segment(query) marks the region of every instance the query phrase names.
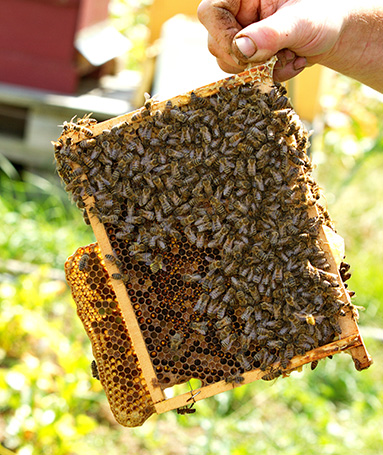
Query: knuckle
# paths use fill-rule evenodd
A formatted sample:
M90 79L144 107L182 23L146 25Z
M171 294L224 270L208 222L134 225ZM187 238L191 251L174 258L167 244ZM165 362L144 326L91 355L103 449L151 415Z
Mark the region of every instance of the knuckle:
M201 23L204 23L205 19L209 16L209 12L211 9L211 4L210 0L202 0L197 9L197 16Z

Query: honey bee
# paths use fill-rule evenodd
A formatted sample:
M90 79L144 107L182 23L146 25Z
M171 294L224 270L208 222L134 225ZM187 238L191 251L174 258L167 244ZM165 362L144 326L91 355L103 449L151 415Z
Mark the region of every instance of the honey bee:
M275 370L270 370L270 372L261 377L261 379L266 381L270 381L277 378L278 377L282 374L282 370L280 369L273 369Z
M161 204L161 207L165 215L169 215L173 210L173 208L169 202L166 195L164 194L160 194L159 196L159 200Z
M210 144L212 140L211 134L207 126L203 126L200 130L201 136L202 136L202 140L207 144Z
M219 89L219 93L221 97L225 100L226 100L230 101L231 97L230 91L225 87L224 86L220 86Z
M251 368L252 368L250 363L246 357L243 353L238 353L236 357L237 359L240 363L242 368L246 370L247 371L251 370Z
M164 257L160 254L157 254L153 261L150 265L150 268L151 272L155 274L156 273L163 268L162 262L163 258Z
M336 334L341 334L342 332L342 330L339 323L335 320L331 320L329 321L331 326Z
M278 340L271 339L266 342L266 346L271 349L280 349L284 346L284 342L282 340L276 339Z
M236 299L241 307L245 307L247 306L249 302L247 297L243 290L238 290L236 293Z
M235 333L231 333L231 334L221 341L222 349L223 347L224 351L229 351L234 343L237 339L237 335Z
M269 257L269 253L267 253L261 249L257 246L254 246L251 251L255 257L256 257L263 262L265 262L267 261Z
M128 249L130 253L131 256L133 256L139 253L145 252L146 250L146 246L143 244L137 242L139 241L136 241L131 244Z
M200 313L201 314L205 313L207 306L210 300L210 298L208 294L203 293L199 298L196 304L193 309L196 313Z
M111 176L111 179L112 185L116 183L118 180L120 176L121 171L118 168L114 170Z
M258 303L261 299L261 296L255 283L249 283L248 288L250 294L254 302Z
M319 362L319 360L315 360L311 362L311 370L314 370L317 366Z
M90 169L92 169L95 163L94 162L91 158L92 157L84 156L83 157L83 164Z
M223 285L221 285L213 289L210 293L210 297L214 300L216 299L226 291L226 287Z
M212 186L211 185L211 181L209 179L205 178L202 181L203 188L205 192L208 197L212 196L213 192Z
M220 216L221 216L225 215L226 211L224 204L219 200L215 197L212 197L211 199L211 203L214 208L216 213Z
M206 166L210 167L218 160L219 156L220 155L216 152L213 152L206 158L204 162Z
M195 216L192 214L190 214L190 215L182 217L180 221L183 226L188 226L193 223L194 223L195 219ZM194 241L193 243L195 243Z
M129 274L127 273L121 274L123 273L113 273L112 275L111 273L111 278L118 281L122 281L124 283L129 283L131 279Z
M242 202L237 200L237 201L234 202L234 208L240 212L244 215L247 215L249 211L249 206L248 206Z
M198 232L196 237L196 241L195 243L196 247L200 249L204 247L205 241L205 237L203 232Z
M227 305L232 304L230 303L234 301L236 292L234 288L233 287L229 287L222 299L222 302Z
M294 276L290 271L286 271L284 275L284 282L287 287L295 288L298 285Z
M225 186L223 190L223 196L227 197L230 196L235 186L235 184L233 180L228 180L225 185Z
M136 122L142 119L142 113L141 109L133 113L132 117L131 115L131 120L132 122Z
M203 277L199 274L184 274L182 277L183 281L188 282L186 283L196 282L200 282L202 278Z
M225 382L228 383L233 384L233 387L242 383L245 379L241 374L235 374L237 375L232 375L225 377Z
M181 333L177 332L174 335L170 336L169 346L172 351L177 351L181 345L183 341L183 336Z
M315 323L320 323L326 317L323 315L314 315L310 313L308 314L298 314L297 316L300 318L304 318L307 324L314 326L317 324Z
M257 175L256 174L256 159L254 158L248 158L247 165L247 167L248 175L253 176Z
M193 330L201 334L202 335L206 335L208 332L208 326L207 322L203 321L198 322L196 321L192 321L189 323L189 327Z
M114 264L116 264L118 268L122 267L122 262L113 254L105 254L105 259L111 263Z
M227 326L231 326L232 322L232 319L228 316L223 317L223 318L218 320L215 325L218 330L220 330Z
M97 364L95 360L92 360L91 365L91 369L92 377L98 380L100 380Z
M146 219L150 221L153 221L155 217L155 213L152 211L144 210L140 210L139 213L139 215Z
M168 111L169 117L177 121L182 123L186 122L187 118L188 118L187 115L180 111L178 107L174 107Z
M144 105L145 109L150 110L152 109L153 105L157 102L158 102L155 98L155 97L152 98L149 93L145 92L144 94L145 102L144 100Z
M274 180L277 185L282 185L283 181L283 179L282 175L278 172L272 169L271 172L272 175Z
M78 264L78 269L81 271L83 271L88 269L90 257L89 254L85 253L84 253L81 257Z
M75 131L76 131L85 135L86 137L91 138L93 135L93 131L88 128L82 126L78 126L78 125L74 127Z
M83 217L85 224L89 225L91 224L90 221L86 208L85 210L84 208L83 213Z
M191 244L195 244L197 239L197 238L194 232L190 226L187 226L184 230L184 232L188 240ZM194 220L194 217L193 218Z
M251 142L258 142L262 143L266 141L266 136L264 132L260 130L255 126L250 127L247 134L247 139Z
M218 320L223 319L225 316L227 309L226 305L225 305L221 303L218 307L218 308L216 312L216 316Z
M177 191L169 191L168 194L169 197L174 206L177 207L182 203L182 200L176 192Z
M80 148L85 149L91 148L95 146L96 145L96 141L93 137L92 139L85 139L79 142L78 145ZM92 134L93 136L93 133Z
M196 409L188 406L182 406L184 407L177 408L177 414L182 415L191 414L196 412Z
M225 338L231 334L232 330L232 326L225 326L219 330L217 330L216 334L220 340L224 340ZM214 316L215 312L214 313L212 316Z

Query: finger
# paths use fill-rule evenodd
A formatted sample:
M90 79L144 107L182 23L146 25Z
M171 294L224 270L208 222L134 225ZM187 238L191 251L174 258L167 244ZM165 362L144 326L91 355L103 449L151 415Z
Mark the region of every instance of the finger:
M235 73L239 73L245 70L245 67L238 67L237 65L233 66L220 59L217 59L217 63L222 70L228 73L232 73L231 74Z
M293 61L297 58L296 54L292 51L288 49L281 49L276 55L278 59L275 65L275 68L279 69L284 67L289 63Z
M283 66L279 68L278 67L274 67L273 77L274 81L278 82L282 82L290 79L296 76L303 71L306 66L306 59L301 57L297 57L297 58L289 62Z
M208 38L208 48L211 54L216 57L219 65L224 71L230 72L237 73L241 71L245 68L246 64L240 65L229 55L223 51L223 50L209 33ZM233 68L233 71L230 71L229 68ZM228 69L224 69L224 67Z
M210 0L203 0L198 7L198 17L200 21L207 29L209 33L213 38L218 46L222 48L223 52L230 54L232 51L232 41L234 37L242 28L235 18L235 17L238 12L240 4L240 0L217 0L213 2Z
M302 37L305 32L306 27L294 12L295 8L291 7L287 8L282 7L272 15L256 23L250 25L239 32L235 38L232 46L234 55L241 61L248 62L264 62L282 49L287 48L293 48L302 41Z

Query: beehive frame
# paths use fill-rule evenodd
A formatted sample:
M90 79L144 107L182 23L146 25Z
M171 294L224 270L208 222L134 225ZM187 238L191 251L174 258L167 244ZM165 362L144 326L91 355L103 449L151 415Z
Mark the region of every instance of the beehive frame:
M121 279L113 279L120 271L117 265L109 261L104 261L104 266L111 280L111 284L117 300L126 325L156 413L162 413L170 410L187 406L194 402L230 389L265 377L266 372L258 369L243 372L241 383L233 383L220 380L204 386L193 392L166 399L164 392L166 385L158 382L156 373L126 287ZM288 368L282 368L284 375L304 364L344 351L350 351L357 370L361 370L368 367L372 362L366 350L359 332L349 295L344 286L339 271L339 254L333 252L331 246L333 241L327 237L326 228L321 224L319 232L319 240L326 255L327 261L330 266L328 272L337 276L340 284L341 298L348 310L344 317L339 318L339 322L342 332L337 340L319 347L304 354L295 356L290 360ZM269 90L272 85L271 75L274 61L267 64L192 91L195 95L202 98L211 96L218 92L222 86L228 90L248 83L257 84L265 91ZM88 214L90 223L96 236L102 259L114 253L105 227L94 213L94 199L92 195L84 195L82 199ZM128 123L140 122L143 109L94 125L87 125L92 137L96 137L105 130ZM62 137L65 142L70 138L70 143L75 144L83 140L87 140L90 134L85 134L82 128L66 131ZM172 106L183 106L190 102L191 92L171 99ZM155 103L155 110L160 111L166 109L167 101ZM318 208L314 205L308 208L309 216L318 216ZM277 364L272 368L282 370ZM72 169L76 168L75 162Z

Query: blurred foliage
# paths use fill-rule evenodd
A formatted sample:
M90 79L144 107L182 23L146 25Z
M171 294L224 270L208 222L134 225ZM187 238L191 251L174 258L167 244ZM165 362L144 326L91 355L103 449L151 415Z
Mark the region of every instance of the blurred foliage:
M115 28L131 41L131 48L127 56L126 63L126 67L131 70L138 70L142 69L142 64L146 56L146 44L148 36L148 10L153 0L111 0L109 10L111 19Z
M70 202L61 187L35 174L24 172L21 180L7 178L4 174L0 181L0 209L1 219L8 229L0 229L0 244L2 248L2 260L15 259L29 263L40 264L49 264L55 268L61 268L68 254L78 247L80 242L86 237L88 242L92 242L93 235L82 221L78 211ZM73 229L67 228L68 223Z
M362 315L362 322L383 327L383 282L381 278L383 274L383 212L382 208L383 192L383 129L380 121L383 116L383 96L364 86L347 78L334 74L332 84L333 89L323 97L322 129L322 134L317 134L312 141L313 160L317 165L315 176L325 194L324 202L333 218L337 229L345 240L347 259L355 267L350 286L356 291L355 304L367 308Z

